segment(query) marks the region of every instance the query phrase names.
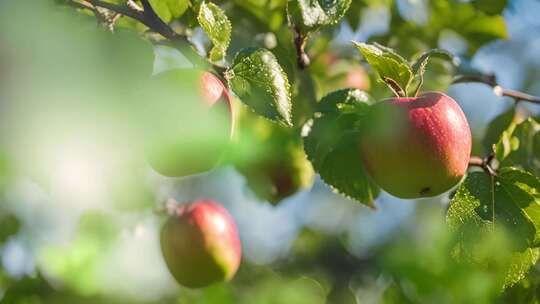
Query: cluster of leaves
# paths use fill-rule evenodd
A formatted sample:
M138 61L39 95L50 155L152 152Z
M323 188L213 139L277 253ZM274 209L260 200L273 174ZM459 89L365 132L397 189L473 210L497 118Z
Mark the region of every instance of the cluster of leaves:
M452 200L447 218L451 229L459 235L459 242L454 251L456 257L485 264L485 259L476 247L478 242L469 239L482 238L483 234L503 230L519 236L511 246L509 258L505 259L506 275L502 283L503 287L511 286L523 278L539 257L538 240L540 221L540 182L536 176L538 172L539 126L534 120L529 119L519 124L510 124L502 134L493 151L500 166L496 176L481 172L472 172L459 188ZM342 194L372 206L379 189L368 177L356 148L362 129L362 118L369 106L368 95L358 90L347 89L330 93L319 101L314 108L314 116L305 127L308 131L304 141L305 151L314 168L330 186ZM242 100L258 114L292 126L290 87L287 77L272 53L263 49L248 49L240 52L235 58L227 76L232 89ZM457 63L452 55L442 50L431 50L422 54L411 64L391 49L378 44L356 43L357 48L370 65L397 96L415 96L423 82L425 68L430 57L437 57ZM492 6L488 11L485 6L477 3L479 10L468 4L433 2L432 14L439 14L441 18L430 18L436 23L428 27L437 32L444 28L450 28L463 35L470 41L469 54L473 53L481 45L493 39L507 36L504 23ZM350 5L350 1L318 2L290 1L288 11L295 29L306 36L325 26L337 23L345 14ZM460 20L453 20L448 14L455 10L464 11L459 14ZM437 36L432 36L422 40L429 43ZM416 36L409 33L405 37Z
M362 132L363 119L368 112L369 104L373 102L365 92L353 89L332 92L319 101L316 108L315 116L310 125L311 130L305 139L305 149L316 170L329 185L340 193L357 200L373 208L373 202L379 192L378 188L369 177L363 165L358 147ZM384 82L396 96L404 97L409 95L409 88L413 82L417 82L413 95L417 94L422 84L426 65L431 57L437 57L455 63L454 57L446 51L435 49L426 52L421 55L411 64L392 49L378 44L354 43L356 47Z
M455 34L466 42L467 48L464 52L468 55L473 55L480 47L493 40L507 38L507 32L505 22L501 14L507 3L506 0L483 1L483 0L470 2L434 0L429 2L429 16L424 20L405 20L400 13L398 6L393 6L391 11L392 17L391 22L392 32L373 38L378 42L398 49L407 56L411 56L417 53L419 48L437 48L442 32ZM352 23L355 28L358 23Z
M290 36L290 41L280 41L288 51L283 52L278 48L274 51L261 47L240 48L227 67L227 51L234 33L226 11L214 4L203 1L151 2L152 6L165 22L176 20L183 21L188 27L198 24L213 45L208 54L209 61L226 63L226 70L223 74L233 92L256 114L300 131L313 113L320 116L310 121L313 132L308 132L306 139L306 151L316 170L333 189L371 206L378 190L367 177L358 159L348 147L358 145L353 136L342 136L349 141L335 139L333 143L325 141L321 133L325 125L334 124L334 132L346 134L360 132L358 122L363 110L336 107L349 102L339 92L333 93L319 101L302 99L304 94L300 93L311 80L306 80L301 71L288 65L291 56L299 45L294 45L294 37ZM391 49L378 44L356 43L357 48L383 81L398 96L416 95L423 82L426 65L430 57L437 57L456 62L452 55L445 51L436 49L418 54L417 49L413 55L418 59L410 63ZM307 1L298 0L274 4L276 8L286 8L288 15L288 25L284 20L274 25L269 24L264 28L278 32L289 28L304 39L313 34L338 23L344 16L353 25L349 9L359 14L359 10L369 7L371 3L353 3L349 1ZM431 19L438 23L426 28L432 28L425 41L429 42L427 46L432 46L442 30L450 23L449 6L462 12L460 22L452 22L454 30L467 34L467 39L476 43L473 49L496 38L503 38L506 33L502 23L502 30L485 31L485 25L501 24L500 12L484 11L485 6L476 7L465 3L446 4L434 1L431 13L442 15ZM241 4L234 2L234 5L250 11L256 10L258 4L245 3ZM359 168L352 179L349 170L343 170L349 163ZM329 113L324 109L327 99L333 100L334 108ZM335 118L341 115L354 117L340 123ZM355 121L356 127L348 122Z
M323 98L318 105L317 114L311 123L310 131L304 140L304 146L307 156L313 164L315 169L326 182L337 191L349 197L365 203L373 208L373 200L379 194L379 189L369 178L357 148L357 142L361 135L361 121L369 106L366 93L356 89L345 89L330 94Z
M357 148L358 140L362 135L363 118L372 100L365 92L355 89L345 89L332 92L316 102L308 100L309 110L299 105L302 88L302 72L291 68L288 60L277 56L285 54L290 57L292 49L304 46L309 36L339 22L344 16L352 27L356 27L359 23L353 16L371 4L367 2L353 3L349 0L335 1L312 1L294 0L286 3L289 24L267 24L266 29L277 31L289 25L297 38L302 37L301 45L287 45L284 53L261 47L248 47L239 50L223 74L231 89L247 107L256 114L303 134L304 150L314 169L328 185L338 192L372 207L380 190L368 177ZM481 231L492 231L499 225L519 235L522 242L516 245L517 254L510 267L512 271L503 285L511 285L519 280L538 257L536 227L540 225L534 216L537 212L539 185L537 176L539 137L538 124L530 119L520 124L511 123L514 116L514 111L495 120L507 124L502 131L499 122L488 132L486 142L492 141L502 133L493 151L501 167L496 176L481 172L472 172L456 192L448 214L448 221L453 230L460 231L473 224ZM415 96L423 83L428 61L434 56L458 65L453 55L443 50L434 49L443 30L452 30L461 34L468 43L468 55L472 55L482 45L494 39L506 37L506 30L500 13L506 2L500 1L494 6L477 1L473 3L463 3L443 1L432 1L429 22L419 33L417 25L401 21L396 7L392 7L393 16L392 21L407 25L398 27L398 31L374 39L392 45L416 59L411 63L392 49L379 44L355 43L362 56L396 96ZM226 63L228 49L234 32L225 11L217 5L203 1L153 2L153 7L164 21L192 19L186 24L191 25L196 20L213 45L208 54L209 61ZM257 4L233 2L247 10L254 10ZM411 37L419 41L420 47L415 47ZM399 37L390 42L389 37ZM295 116L308 117L299 120ZM292 130L291 137L296 138Z
M515 121L515 109L511 109L508 113L503 113L500 117L496 118L488 131L490 135L497 132L494 128L500 128L500 122L508 121L507 116L511 114L510 122L502 132L497 143L492 145L494 157L493 166L498 165L498 170L494 175L483 171L470 173L458 189L452 200L447 216L447 221L452 230L459 236L459 242L457 246L456 255L465 259L479 260L476 244L487 234L498 232L507 233L513 236L513 243L503 249L509 251L511 256L507 262L508 271L503 284L504 288L513 285L524 277L531 267L535 265L540 255L539 247L540 223L540 181L538 174L540 167L538 160L540 153L537 141L539 136L540 126L534 119L529 118L519 123Z
M223 74L232 90L255 114L300 130L313 113L320 115L313 120L312 130L306 138L306 152L323 179L338 191L369 205L378 191L357 184L371 185L365 178L352 179L344 173L327 164L323 161L330 152L340 154L339 146L355 145L355 142L344 143L337 140L329 145L321 137L321 126L337 120L328 118L332 116L362 115L362 110L337 107L350 102L344 94L338 92L330 94L320 101L303 101L301 92L305 83L299 75L299 71L290 67L290 58L283 58L283 54L290 57L291 52L282 52L278 47L274 52L260 46L240 49L227 67L227 53L234 33L234 29L224 9L213 3L205 1L155 1L148 1L161 20L168 24L179 21L185 28L179 30L184 33L197 25L205 32L212 45L208 52L208 61L225 63L227 69ZM471 55L480 46L496 38L504 38L506 34L504 23L499 14L505 6L505 1L498 1L494 7L478 1L471 3L462 3L443 1L433 1L430 5L431 18L428 25L420 28L426 32L416 33L418 26L413 23L404 23L396 5L390 5L393 14L392 22L400 22L408 26L399 26L399 32L375 39L379 41L389 42L385 37L401 37L389 43L404 52L417 58L412 64L391 49L378 44L355 43L361 54L396 95L401 96L415 95L423 82L425 67L430 57L438 57L456 62L450 53L435 49L422 53L418 50L435 47L441 31L449 28L463 35L469 43ZM270 5L276 11L286 8L288 24L284 18L261 28L278 33L290 27L299 34L306 37L338 23L344 16L353 29L359 25L357 18L363 9L386 3L366 1L353 2L349 0L333 1L275 1L266 4L255 1L233 1L231 11L232 15L237 7L248 11L260 19L265 19L254 12ZM345 123L336 123L336 133L359 132L358 127ZM401 41L413 38L423 41L423 46L412 49L401 46ZM141 29L141 24L127 23L128 17L122 17L120 24ZM334 108L327 113L326 100L332 100ZM282 48L289 49L294 48L293 42L288 40ZM123 1L111 0L110 3L121 5ZM335 159L353 159L339 156ZM459 16L459 20L455 21L453 16ZM300 116L308 117L304 119L296 119ZM307 102L308 107L300 105ZM365 175L360 168L360 175ZM319 148L313 149L313 144Z

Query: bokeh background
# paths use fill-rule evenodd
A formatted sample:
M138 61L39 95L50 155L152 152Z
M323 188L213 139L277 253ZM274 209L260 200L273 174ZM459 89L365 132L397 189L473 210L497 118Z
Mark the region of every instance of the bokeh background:
M336 194L317 177L312 185L274 205L258 197L247 184L245 176L232 165L221 166L207 173L183 178L166 178L139 161L140 126L131 119L141 104L163 100L171 107L175 101L157 91L151 99L141 88L146 78L158 72L191 65L180 52L165 46L152 46L130 30L118 30L113 36L100 29L93 18L53 1L25 1L5 0L0 2L0 186L0 303L387 303L493 303L518 294L519 286L500 296L492 275L480 269L460 269L447 254L450 238L445 229L444 216L449 200L448 194L421 200L400 200L384 193L377 199L375 211ZM191 290L178 286L166 269L159 248L159 228L164 218L153 211L171 197L184 203L203 197L216 199L228 209L237 221L244 253L241 269L233 281L198 290ZM451 51L472 67L486 73L494 73L502 86L540 95L540 2L535 0L512 0L504 3L503 15L508 38L487 43L471 55L469 42L461 33L448 28L435 33L435 46ZM367 71L350 42L390 36L408 25L419 32L427 30L437 16L431 8L439 1L417 0L358 1L357 27L346 21L322 34L307 48L316 53L313 71L327 71L324 55L347 58L363 71ZM256 44L272 48L284 38L278 34L287 27L276 12L282 12L285 1L223 1L235 29L230 54L244 46ZM513 105L513 100L496 96L490 87L480 84L451 85L447 93L456 99L465 111L476 140L480 142L490 121ZM209 42L202 31L195 29L191 38L202 52ZM250 21L269 31L253 34L241 25ZM318 97L332 90L324 79L315 77L319 83ZM538 113L540 108L522 104L520 110ZM534 268L529 280L539 280L540 269ZM495 256L499 242L485 245ZM267 8L268 15L257 18L256 9ZM373 94L380 98L375 80L371 79Z

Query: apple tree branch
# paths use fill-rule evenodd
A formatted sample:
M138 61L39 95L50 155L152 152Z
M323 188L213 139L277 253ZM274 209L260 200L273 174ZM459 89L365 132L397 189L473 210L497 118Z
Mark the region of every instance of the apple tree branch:
M492 74L488 75L463 75L456 77L453 81L454 84L461 83L471 83L469 82L482 83L490 86L493 88L493 92L498 96L504 96L513 98L516 102L519 101L525 101L537 104L540 104L540 97L539 97L522 92L516 90L508 89L503 87L497 83L495 75Z
M160 18L152 7L148 0L141 0L142 8L131 0L127 0L125 5L119 5L106 2L99 0L67 0L69 4L81 9L88 9L93 11L97 8L103 8L115 13L131 18L147 26L152 31L159 34L167 40L167 45L175 48L181 51L184 56L195 66L205 68L213 67L216 72L221 73L224 68L217 66L217 67L203 59L192 46L187 37L176 32L166 23Z

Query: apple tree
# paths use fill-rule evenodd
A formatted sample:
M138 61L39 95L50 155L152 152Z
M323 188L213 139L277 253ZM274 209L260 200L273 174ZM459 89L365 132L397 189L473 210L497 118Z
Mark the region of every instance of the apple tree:
M540 138L539 93L540 65L530 54L538 49L539 26L533 17L540 12L540 4L525 0L462 1L422 0L45 0L0 2L0 190L4 204L0 206L0 300L4 303L540 303ZM308 226L311 201L329 200L332 206L316 215L321 227L330 227L330 214L340 213L337 234ZM271 212L295 213L289 219L262 227ZM392 216L401 204L415 209L398 225ZM255 245L276 231L290 231L289 241L280 233L274 240ZM364 248L360 233L375 245L360 254L352 244ZM361 226L381 230L395 224L392 232L358 231ZM279 243L285 249L272 256L270 248Z

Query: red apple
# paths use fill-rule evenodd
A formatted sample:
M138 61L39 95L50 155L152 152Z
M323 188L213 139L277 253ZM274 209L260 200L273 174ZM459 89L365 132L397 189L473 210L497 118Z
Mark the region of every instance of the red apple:
M163 226L161 232L161 246L164 259L169 270L178 283L187 287L196 288L204 287L217 282L228 281L234 276L240 264L241 258L241 245L237 228L233 219L226 209L216 202L208 199L203 199L184 206L178 206Z
M226 86L217 76L212 73L205 71L200 74L199 83L199 92L203 102L208 108L213 110L216 108L220 108L223 113L225 108L229 116L229 127L227 131L231 137L234 129L234 114L232 106L232 98Z
M234 120L232 106L232 100L226 87L218 77L208 72L197 72L182 70L172 70L157 75L152 79L154 91L162 98L151 97L153 107L147 110L155 117L153 124L149 124L148 128L152 130L147 150L147 159L154 170L163 175L173 177L177 177L201 173L212 169L220 160L228 143L234 128Z
M203 97L203 101L210 107L223 98L223 103L224 101L230 110L231 106L231 99L227 89L220 79L212 73L204 71L200 76L199 83L199 88L200 92Z
M435 92L430 92L414 98L394 98L380 102L374 105L367 117L360 144L362 157L370 175L381 188L394 196L402 198L414 198L435 196L448 190L457 184L462 178L466 172L471 152L471 132L465 116L458 104L450 97L444 94Z

